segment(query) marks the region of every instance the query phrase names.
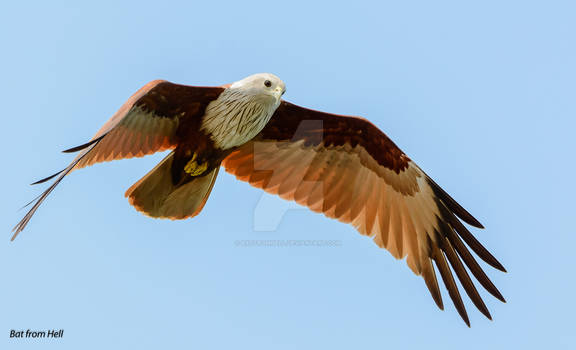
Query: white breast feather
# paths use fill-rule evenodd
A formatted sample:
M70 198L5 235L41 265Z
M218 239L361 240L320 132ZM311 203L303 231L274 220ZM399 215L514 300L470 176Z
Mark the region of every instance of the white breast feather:
M227 149L244 144L249 141L263 129L270 119L278 105L275 103L267 103L267 100L253 96L249 96L231 89L227 89L214 101L209 104L206 109L202 124L201 129L209 134L216 147L223 149Z

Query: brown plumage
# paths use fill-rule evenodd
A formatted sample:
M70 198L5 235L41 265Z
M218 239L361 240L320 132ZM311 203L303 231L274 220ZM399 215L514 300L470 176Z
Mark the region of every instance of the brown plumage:
M468 272L490 293L498 299L505 300L468 249L494 268L505 271L504 267L481 245L460 220L474 227L484 228L479 222L444 191L401 151L385 134L365 119L313 111L279 99L286 89L280 79L270 74L258 74L223 87L191 87L160 81L151 82L138 91L96 134L90 142L66 151L79 153L70 165L62 171L37 183L56 177L55 181L36 201L28 213L15 228L14 237L21 232L44 199L70 171L104 161L142 156L164 150L172 150L167 157L126 192L129 202L138 210L151 217L179 219L195 216L201 211L209 195L221 165L236 177L268 192L308 207L312 210L352 225L362 234L372 237L377 245L388 250L396 259L404 258L412 271L423 278L438 308L444 307L436 272L440 275L458 312L469 326L469 319L453 274L474 304L486 317L492 318Z

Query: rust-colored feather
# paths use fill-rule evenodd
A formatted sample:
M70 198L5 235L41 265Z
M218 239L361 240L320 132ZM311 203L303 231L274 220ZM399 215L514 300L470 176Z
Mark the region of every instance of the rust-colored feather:
M35 200L34 204L25 216L14 229L13 239L24 229L33 215L41 204L66 175L74 170L100 162L124 158L138 157L179 146L186 140L192 138L206 149L209 148L209 136L199 133L199 127L204 110L209 103L217 98L225 88L219 87L197 87L174 84L166 81L156 80L147 84L131 96L128 100L96 134L90 141L79 146L64 151L68 153L80 152L70 165L60 172L36 182L42 183L56 177L55 182ZM221 158L215 157L215 162L219 163Z
M496 268L504 270L502 266L474 237L457 218L480 228L480 223L416 166L400 149L372 124L360 118L335 115L307 109L283 101L266 128L253 141L235 150L223 163L227 171L246 181L271 193L307 206L312 210L355 226L360 233L373 237L376 244L387 249L396 258L406 258L408 266L417 274L422 276L435 302L440 308L444 307L434 267L438 269L454 305L465 322L470 324L466 310L452 272L454 270L464 289L478 309L487 317L491 316L464 265L468 266L474 277L499 300L505 300L472 256L460 238L464 240L478 256ZM253 154L257 154L259 159L256 163Z

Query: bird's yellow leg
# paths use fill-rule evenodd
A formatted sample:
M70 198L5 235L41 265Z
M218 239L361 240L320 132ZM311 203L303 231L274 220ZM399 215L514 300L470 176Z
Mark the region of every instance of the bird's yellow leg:
M197 155L198 154L194 153L190 161L185 165L184 170L186 173L192 176L198 176L204 173L208 167L208 163L204 162L199 164L196 160L197 159Z

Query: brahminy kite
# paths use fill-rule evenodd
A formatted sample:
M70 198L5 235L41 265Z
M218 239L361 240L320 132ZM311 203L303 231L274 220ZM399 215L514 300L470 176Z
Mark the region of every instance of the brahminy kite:
M379 247L385 248L397 259L405 258L408 265L415 274L422 276L436 304L443 310L443 303L435 270L439 273L458 312L469 327L470 323L453 272L476 307L487 317L492 318L470 276L467 269L488 292L504 303L504 298L487 276L469 250L496 269L506 271L501 263L475 238L461 221L478 228L484 227L430 178L379 129L367 120L357 117L332 114L304 108L280 99L286 90L284 82L271 73L254 74L235 83L216 87L185 86L161 80L152 81L137 91L97 133L89 142L63 152L79 152L71 164L61 171L35 183L41 183L55 178L54 183L35 200L30 210L15 228L12 240L23 230L39 206L69 172L100 162L142 156L166 150L172 150L155 168L128 189L125 195L137 210L153 218L186 219L199 214L207 200L221 166L236 177L268 192L298 203L324 215L353 225L361 234L370 236Z

